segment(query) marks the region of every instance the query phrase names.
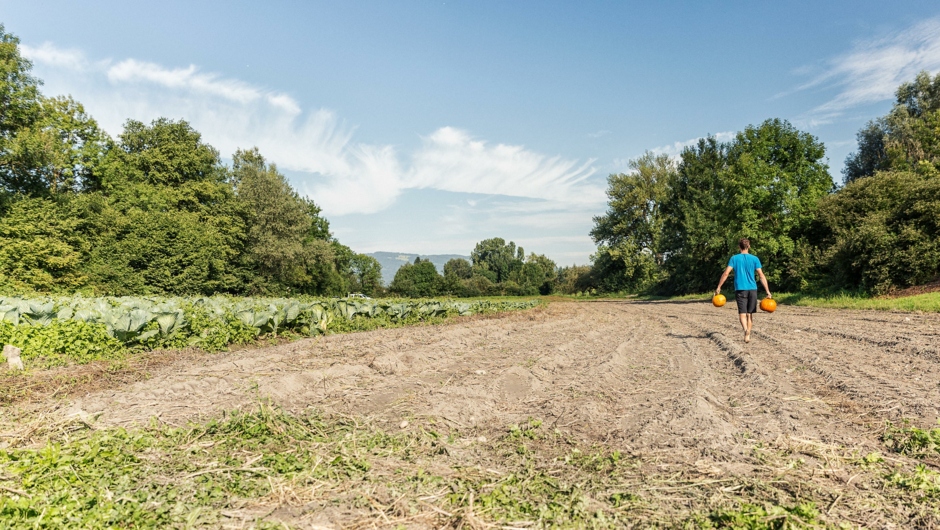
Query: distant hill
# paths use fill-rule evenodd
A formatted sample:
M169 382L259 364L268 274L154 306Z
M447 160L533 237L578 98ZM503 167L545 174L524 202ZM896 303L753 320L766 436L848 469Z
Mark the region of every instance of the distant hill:
M367 254L377 259L382 268L382 273L383 283L387 286L391 283L398 269L405 263L413 263L416 257L420 257L423 260L428 260L435 265L439 273L443 274L443 268L445 263L451 259L462 258L470 261L470 257L461 255L425 255L391 252L376 252Z

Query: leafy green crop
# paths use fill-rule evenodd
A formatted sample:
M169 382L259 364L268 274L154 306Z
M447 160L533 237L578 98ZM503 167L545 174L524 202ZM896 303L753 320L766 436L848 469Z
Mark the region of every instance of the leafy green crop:
M448 317L532 308L539 303L535 300L517 301L476 301L323 299L205 297L188 298L132 297L111 297L91 298L69 297L29 299L17 297L0 298L0 344L10 344L21 348L24 361L29 365L46 367L115 358L130 350L139 349L198 347L208 351L220 351L232 344L246 344L261 336L297 335L310 336L332 332L356 331L421 322L435 322Z
M71 363L86 363L93 360L119 358L125 349L124 345L117 339L108 333L104 324L69 320L64 320L36 326L24 325L16 326L9 322L0 322L0 344L10 344L22 348L22 360L27 364L47 367L65 365Z

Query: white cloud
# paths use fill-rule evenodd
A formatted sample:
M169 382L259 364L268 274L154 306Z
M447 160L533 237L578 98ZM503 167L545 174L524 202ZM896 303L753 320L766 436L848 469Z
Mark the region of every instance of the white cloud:
M212 73L200 73L195 65L184 68L168 69L154 63L127 59L107 68L106 76L113 83L129 83L140 82L151 83L173 89L189 91L193 93L219 97L243 104L255 102L262 99L284 111L295 114L300 112L300 107L290 96L267 92L240 80L226 79Z
M88 62L83 52L75 49L62 49L49 42L46 42L36 47L23 44L19 45L23 56L36 63L40 63L56 67L77 70L82 70L88 67Z
M813 125L828 123L848 109L856 106L893 99L895 91L900 84L912 80L921 70L934 71L940 70L940 18L933 18L919 23L905 30L870 41L857 43L852 51L828 61L825 71L797 89L804 90L814 88L836 88L839 92L828 101L814 108L804 122Z
M405 174L405 186L412 188L429 188L455 192L480 193L582 202L603 197L603 190L583 182L596 172L590 159L586 163L543 155L518 146L502 144L490 145L486 142L472 138L467 132L451 127L443 127L424 139L424 144L413 156L410 170Z
M281 168L308 174L302 181L293 181L299 192L312 196L328 215L375 213L391 206L405 189L428 189L530 198L573 204L604 204L604 189L585 181L596 172L591 161L583 162L538 153L519 145L491 144L454 127L442 127L425 137L416 152L402 157L392 146L367 144L355 141L355 129L342 122L332 110L304 111L293 97L214 73L202 72L195 64L177 69L135 59L89 61L80 50L59 49L49 42L34 48L25 47L46 80L46 90L51 93L72 93L107 130L115 135L127 118L148 122L159 117L188 120L203 137L227 156L239 148L257 146L264 155Z

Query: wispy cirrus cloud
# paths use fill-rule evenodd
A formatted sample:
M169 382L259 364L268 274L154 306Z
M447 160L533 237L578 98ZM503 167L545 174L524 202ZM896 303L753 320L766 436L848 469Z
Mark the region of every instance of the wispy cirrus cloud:
M925 70L933 72L940 70L940 18L933 18L919 23L910 27L876 39L856 43L851 51L827 61L823 72L797 88L797 90L822 89L834 89L838 92L827 101L813 108L803 120L812 125L828 123L853 107L892 99L898 86L913 79L919 72Z
M288 95L264 90L243 81L225 78L216 74L200 72L194 64L184 68L167 68L151 62L139 61L132 59L126 59L108 67L106 74L110 81L120 83L151 83L172 89L183 90L222 98L240 103L251 103L263 99L269 103L287 112L296 114L301 112L299 104Z
M425 136L416 151L402 155L390 145L373 145L355 140L355 128L346 125L331 109L304 110L291 95L202 70L196 66L171 67L131 58L116 61L111 59L89 60L81 50L59 48L49 42L35 47L23 46L24 55L43 67L46 86L53 93L70 93L85 104L106 130L116 134L126 118L148 121L162 116L186 119L223 153L231 153L240 148L255 146L271 161L288 170L304 173L306 177L294 182L299 191L314 198L329 215L379 212L393 204L405 189L427 189L577 203L604 203L603 189L587 181L595 172L592 159L585 162L539 153L520 145L487 142L455 127L442 127Z
M592 159L582 163L556 156L548 156L526 149L522 146L501 144L491 145L485 141L473 138L465 131L451 127L443 127L426 137L421 148L412 155L412 164L403 181L409 188L429 188L456 192L493 194L556 200L565 199L575 201L603 199L603 190L583 182L596 172ZM573 196L574 187L581 193Z
M259 88L243 81L224 77L217 74L201 72L194 64L184 68L167 68L152 62L127 59L114 63L110 58L91 62L82 50L71 48L60 48L49 42L45 42L38 46L21 45L23 55L34 62L53 67L88 73L103 73L109 81L115 84L126 83L142 83L156 85L170 89L218 97L240 103L251 103L262 100L287 112L297 113L301 111L299 104L289 95Z

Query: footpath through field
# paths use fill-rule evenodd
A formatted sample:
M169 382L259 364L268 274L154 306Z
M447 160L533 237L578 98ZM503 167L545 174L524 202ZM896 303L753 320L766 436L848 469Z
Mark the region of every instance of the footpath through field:
M686 487L716 500L762 484L776 484L777 492L762 497L812 498L824 517L877 527L898 523L930 527L939 524L936 512L888 507L895 502L877 491L882 476L850 464L874 452L890 453L882 439L887 421L930 426L940 415L940 315L830 310L781 306L775 314L756 314L753 340L745 345L732 305L719 309L703 302L597 302L556 302L540 309L486 318L467 318L440 326L414 327L316 338L276 346L203 357L194 364L166 366L145 381L72 399L52 415L94 418L95 427L145 425L153 418L179 426L268 400L291 412L312 408L357 418L394 432L431 420L472 436L498 436L510 425L540 419L545 429L562 433L573 442L622 452L643 462L635 487L646 495L671 492L658 503L685 503ZM641 477L679 476L684 482L656 488Z

